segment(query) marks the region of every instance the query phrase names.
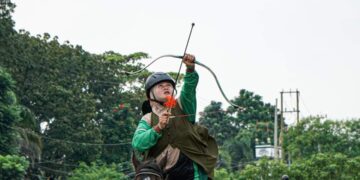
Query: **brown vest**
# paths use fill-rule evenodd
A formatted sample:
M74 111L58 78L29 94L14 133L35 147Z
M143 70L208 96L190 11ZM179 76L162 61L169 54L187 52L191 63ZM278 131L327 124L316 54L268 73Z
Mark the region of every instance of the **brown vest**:
M156 158L157 156L161 154L168 144L175 148L179 148L181 152L185 154L189 158L201 166L212 180L214 176L214 169L216 164L218 153L218 148L215 139L208 134L208 130L204 127L197 125L195 125L188 121L188 119L180 108L178 104L172 109L171 116L175 116L175 118L171 118L167 127L162 130L162 137L158 140L156 145L151 148L150 149L147 154L147 158L150 157ZM155 126L158 122L158 117L155 113L151 113L151 126Z

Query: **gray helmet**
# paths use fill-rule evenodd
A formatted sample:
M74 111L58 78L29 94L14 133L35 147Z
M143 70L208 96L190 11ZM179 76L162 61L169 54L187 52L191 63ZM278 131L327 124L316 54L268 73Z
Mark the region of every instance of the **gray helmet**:
M157 84L163 82L168 82L172 84L173 88L175 88L175 83L174 79L170 77L167 73L159 72L155 72L157 73L154 73L148 77L145 83L145 88L147 97L149 98L150 96L150 92L151 88L155 86Z

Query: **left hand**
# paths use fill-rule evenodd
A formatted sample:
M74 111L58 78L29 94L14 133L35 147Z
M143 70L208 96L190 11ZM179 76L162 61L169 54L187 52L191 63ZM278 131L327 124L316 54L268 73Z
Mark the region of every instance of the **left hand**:
M185 56L183 58L183 63L188 67L194 67L195 65L195 56L190 54L185 54Z

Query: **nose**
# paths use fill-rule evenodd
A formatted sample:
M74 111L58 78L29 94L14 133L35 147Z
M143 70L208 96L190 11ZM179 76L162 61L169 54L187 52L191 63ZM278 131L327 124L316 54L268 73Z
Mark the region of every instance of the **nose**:
M170 89L171 85L165 85L161 87L163 88L162 89L166 90Z

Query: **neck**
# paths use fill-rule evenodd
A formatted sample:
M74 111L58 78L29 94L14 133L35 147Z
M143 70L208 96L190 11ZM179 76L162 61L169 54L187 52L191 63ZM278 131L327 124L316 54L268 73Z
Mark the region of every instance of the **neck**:
M167 111L167 108L165 107L157 101L150 100L150 105L152 109L152 112L159 116L164 112Z

